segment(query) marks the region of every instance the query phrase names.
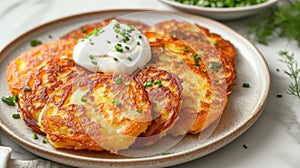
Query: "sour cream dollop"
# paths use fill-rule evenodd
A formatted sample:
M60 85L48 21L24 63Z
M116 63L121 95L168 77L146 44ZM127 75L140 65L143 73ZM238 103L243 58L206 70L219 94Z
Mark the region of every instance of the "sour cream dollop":
M120 74L131 74L138 69L144 67L151 59L151 51L149 42L145 36L139 31L135 28L124 24L122 24L115 20L112 20L108 25L102 28L95 29L95 31L82 39L80 39L78 43L75 47L73 53L73 58L76 63L90 71L95 72L113 73Z

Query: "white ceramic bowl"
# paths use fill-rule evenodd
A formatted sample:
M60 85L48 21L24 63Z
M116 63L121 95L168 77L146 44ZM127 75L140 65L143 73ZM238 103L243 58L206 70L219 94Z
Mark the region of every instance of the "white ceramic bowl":
M179 3L172 0L159 0L162 2L168 5L181 10L192 13L203 15L214 19L221 20L229 20L241 18L255 14L266 10L272 7L274 7L279 0L269 0L263 3L255 5L242 7L221 8L202 7L198 6L188 5Z

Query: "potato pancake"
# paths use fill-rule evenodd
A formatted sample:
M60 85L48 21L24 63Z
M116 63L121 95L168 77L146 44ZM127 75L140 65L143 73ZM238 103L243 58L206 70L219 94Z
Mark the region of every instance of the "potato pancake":
M61 57L55 57L45 62L45 64L37 70L30 73L25 81L24 85L24 89L19 93L18 109L21 116L27 125L33 129L36 133L42 133L38 127L37 122L40 112L46 104L47 101L51 93L53 93L55 89L73 79L77 77L84 76L90 73L81 67L75 64L75 62L67 56Z
M39 127L47 134L47 138L55 148L79 149L98 150L104 149L116 154L120 150L129 148L135 141L138 135L146 131L152 120L151 106L146 93L142 85L133 78L123 75L114 75L95 73L86 77L78 78L60 87L52 93L45 107L42 111L39 118Z
M179 120L173 135L183 135L188 131L193 134L198 134L212 124L213 122L218 120L222 113L226 105L227 99L227 92L226 79L223 78L222 67L213 67L218 69L212 69L206 65L208 62L204 62L203 57L209 57L203 55L207 54L211 57L205 61L213 61L208 63L209 64L216 63L218 59L214 59L211 53L207 53L203 52L199 53L194 50L188 43L182 40L175 38L168 34L152 32L146 32L145 34L149 40L151 45L153 58L151 63L147 66L168 71L178 76L182 81L183 91L182 95L184 100L182 106L182 110ZM220 73L222 76L218 76Z
M28 51L24 52L18 57L15 59L8 65L6 73L6 78L9 88L14 95L18 95L21 90L25 88L23 84L29 73L36 70L42 66L45 65L46 61L52 58L53 57L57 57L66 56L70 58L72 58L72 56L74 45L78 42L74 40L62 40L60 41L59 41L43 44L33 48Z
M197 54L201 56L204 63L208 68L212 62L220 62L223 68L219 69L218 75L215 76L219 77L226 78L227 83L227 87L233 84L233 81L235 78L234 59L236 55L236 51L233 45L228 41L222 38L220 35L210 32L209 29L203 27L196 24L192 24L188 22L169 20L171 21L162 22L155 25L149 29L149 32L161 32L168 35L170 39L170 37L184 41L187 45L195 50ZM214 55L218 55L217 59Z
M85 25L77 29L73 30L70 32L69 32L60 38L63 39L80 39L86 36L90 33L94 31L96 27L97 28L100 28L106 26L108 23L109 25L110 20L115 19L119 22L123 24L126 24L130 26L134 26L137 29L142 32L147 29L149 29L149 26L143 23L138 21L134 21L122 19L115 18L111 18L109 19L104 20L100 22L98 22L93 24Z
M138 146L148 146L154 144L158 140L165 136L169 130L173 127L178 118L179 113L181 109L182 101L181 93L182 93L181 81L175 75L163 70L159 70L152 68L147 68L137 73L135 77L143 85L146 90L150 102L152 107L153 115L153 119L152 123L149 127L144 133L139 136L142 137L150 137L148 138L142 138L138 139L135 145Z

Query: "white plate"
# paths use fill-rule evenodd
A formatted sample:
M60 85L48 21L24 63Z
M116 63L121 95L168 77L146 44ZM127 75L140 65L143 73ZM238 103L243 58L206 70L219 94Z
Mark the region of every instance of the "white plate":
M157 167L174 165L189 161L206 155L224 146L236 138L249 128L254 123L261 113L269 92L270 82L270 77L268 68L264 59L260 53L250 42L234 31L221 23L205 18L186 14L155 11L129 10L108 10L81 14L60 19L40 26L22 35L13 41L0 52L0 81L3 85L0 88L0 97L9 95L11 94L6 84L5 78L6 66L23 51L27 50L31 48L29 44L31 39L39 39L45 42L54 40L73 29L88 23L93 23L114 16L116 17L136 12L143 12L138 14L130 15L132 20L140 20L148 24L152 24L180 17L208 28L213 32L220 34L222 37L232 42L237 51L236 63L237 79L235 80L236 86L232 87L233 92L230 96L228 105L217 127L211 136L205 142L199 143L198 136L188 135L179 143L169 150L170 155L160 155L138 158L132 158L114 155L104 152L96 152L65 150L57 150L52 148L50 144L42 144L44 137L40 136L38 140L33 140L31 129L27 127L21 119L17 120L11 117L16 111L16 107L10 107L0 101L0 126L3 131L15 141L22 146L33 153L44 158L69 165L81 167L93 167L97 166L106 167ZM245 82L250 83L252 88L244 88L241 86ZM54 39L49 39L47 35L52 35Z
M278 1L279 0L269 0L266 2L260 4L249 6L243 7L223 8L216 8L204 7L189 5L184 4L176 2L172 0L159 0L162 2L168 5L186 12L188 12L202 15L219 20L226 20L242 18L248 16L262 12L273 6L275 6Z

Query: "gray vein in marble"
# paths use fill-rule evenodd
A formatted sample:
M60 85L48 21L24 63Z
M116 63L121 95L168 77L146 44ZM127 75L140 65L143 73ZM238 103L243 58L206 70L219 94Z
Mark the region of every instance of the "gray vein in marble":
M9 138L2 132L0 130L0 133L1 145L9 147L11 147L13 150L11 154L11 158L14 159L35 159L39 158L35 155L29 152L20 146Z
M287 89L290 81L285 79L280 76L281 75L276 73L272 75L273 77L271 87L272 92L270 93L269 98L269 109L275 113L271 115L277 120L283 124L286 128L288 133L295 139L298 144L300 144L300 115L296 113L300 113L300 100L293 96L287 94ZM284 96L282 98L278 98L277 95L279 94ZM295 106L290 106L290 104L292 104Z
M17 167L28 168L71 168L68 166L57 163L52 162L45 160L39 159L35 159L37 160L29 160L31 161L23 160L10 160L8 163L8 167L12 167L17 168Z
M284 106L283 108L282 106L282 110L278 110L277 114L276 112L276 117L279 121L283 123L287 129L288 133L294 137L298 144L300 144L300 124L298 120L297 121L297 117L296 113L298 112L299 113L300 111L295 111L294 107L286 106ZM300 101L299 99L298 101Z
M281 153L277 155L279 156L277 157L281 160L282 160L286 163L293 168L295 168L299 167L300 164L300 160L295 158L296 157L293 157L290 155L286 153Z

